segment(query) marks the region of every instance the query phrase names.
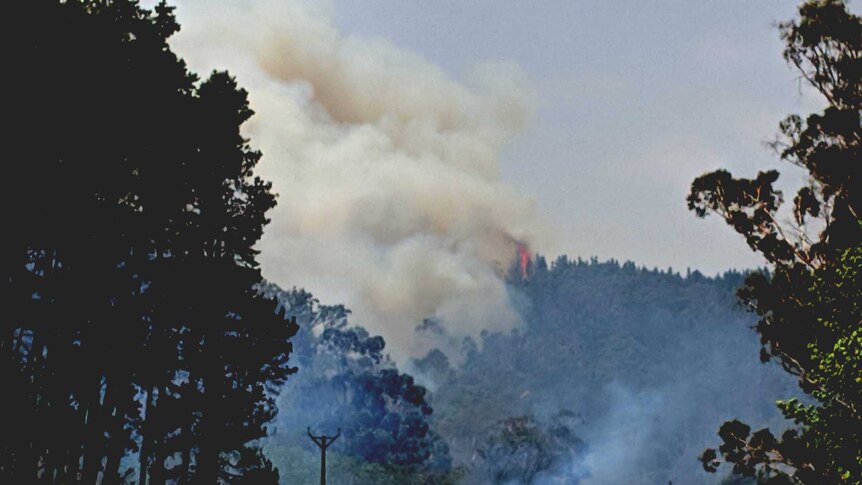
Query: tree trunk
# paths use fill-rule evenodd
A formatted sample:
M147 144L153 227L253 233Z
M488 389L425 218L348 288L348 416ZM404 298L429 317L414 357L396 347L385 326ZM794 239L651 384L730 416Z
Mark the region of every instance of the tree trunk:
M88 404L87 421L83 431L86 438L84 446L84 455L82 475L82 483L96 483L96 479L101 468L104 451L104 420L102 416L103 408L101 404L102 398L102 376L98 374L97 378L98 384L95 389L95 393L90 397L91 401Z
M103 476L102 485L113 485L118 484L120 479L119 472L121 461L125 451L125 438L126 438L124 426L125 422L125 417L116 404L113 404L110 419L111 423L110 430L110 436L105 467ZM106 404L115 401L111 395L110 402L106 395Z
M139 459L139 480L137 485L146 485L150 458L152 454L153 428L153 422L156 405L155 386L151 386L144 400L144 410L143 414L144 418L141 428L142 441Z
M202 401L206 404L203 411L199 450L196 463L195 483L213 484L217 483L219 472L220 439L219 434L223 425L222 412L222 390L224 375L223 368L219 360L218 348L211 343L217 339L208 339L209 348L205 347L203 351L210 354L207 365L204 387L204 397Z

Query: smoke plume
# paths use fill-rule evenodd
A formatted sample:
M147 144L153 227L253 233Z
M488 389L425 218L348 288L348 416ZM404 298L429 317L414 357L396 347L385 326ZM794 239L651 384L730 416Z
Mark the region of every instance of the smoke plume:
M260 246L264 276L284 287L308 287L324 301L344 303L354 311L354 322L384 336L397 358L423 351L412 338L415 326L427 317L437 318L454 337L476 335L481 329L502 330L518 325L518 316L509 304L503 277L521 244L542 245L532 204L499 180L498 157L507 140L518 133L529 118L531 94L524 75L516 66L500 63L480 64L465 80L454 80L428 61L381 40L344 36L334 28L328 7L291 1L234 2L180 5L178 16L185 29L173 43L195 71L228 68L249 91L255 115L246 128L254 146L264 151L260 174L273 181L279 200ZM194 13L195 23L183 22L186 13Z

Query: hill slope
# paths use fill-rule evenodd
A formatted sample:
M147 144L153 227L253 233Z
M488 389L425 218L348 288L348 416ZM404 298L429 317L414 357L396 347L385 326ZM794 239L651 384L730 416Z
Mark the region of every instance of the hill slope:
M537 484L547 477L568 483L631 484L708 483L717 479L703 472L695 459L704 447L715 443L717 424L736 416L749 422L782 426L772 401L791 395L795 384L775 367L759 364L756 334L749 328L755 319L737 306L733 290L742 283L743 275L734 272L710 279L696 272L685 275L638 268L632 263L571 261L562 256L549 267L540 257L528 267L527 279L512 270L510 292L524 319L523 328L508 335L485 334L481 343L465 342L459 358L463 361L455 370L439 351L414 362L412 371L434 389L433 403L437 431L448 441L455 462L470 466L469 483L505 482L509 479L494 479L501 464L482 456L489 443L496 442L507 419L533 415L538 422L551 422L560 412L576 417L571 429L587 446L543 460L544 468L520 456L516 459L537 469L518 480Z

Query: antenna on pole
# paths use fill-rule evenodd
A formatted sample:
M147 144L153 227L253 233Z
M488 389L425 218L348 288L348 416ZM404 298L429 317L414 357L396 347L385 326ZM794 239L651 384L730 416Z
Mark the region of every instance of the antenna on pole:
M307 431L309 438L321 449L321 460L320 483L322 485L326 485L326 450L340 435L342 429L338 428L337 435L328 437L324 435L318 436L311 435L310 427L308 427Z

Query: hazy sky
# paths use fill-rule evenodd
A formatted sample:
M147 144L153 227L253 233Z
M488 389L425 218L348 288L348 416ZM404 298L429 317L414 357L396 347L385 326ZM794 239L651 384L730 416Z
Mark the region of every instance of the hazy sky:
M817 101L802 99L796 74L781 59L782 44L774 24L794 16L796 2L785 0L502 1L498 0L410 2L355 0L336 0L334 9L337 25L344 33L385 38L399 47L418 53L458 78L479 61L500 60L515 62L526 72L537 95L536 110L529 126L503 153L502 176L521 192L537 201L540 211L558 230L555 250L574 255L626 258L648 266L702 269L711 273L727 267L744 267L761 263L738 236L717 219L698 220L684 206L690 180L706 171L724 166L741 175L753 175L758 169L783 166L762 143L774 137L779 120L791 112L805 112ZM792 187L803 179L801 174L787 171L785 177Z
M322 4L341 36L383 40L398 49L420 56L457 82L463 82L477 64L494 60L515 64L526 73L534 102L530 123L505 145L499 170L503 181L537 204L538 211L555 233L538 249L552 256L562 252L574 256L627 259L651 267L698 268L710 274L731 267L749 267L761 263L744 242L718 219L699 220L686 209L684 201L691 179L711 169L726 167L741 175L754 175L758 169L783 167L786 187L795 187L803 177L778 161L763 143L775 136L778 121L790 112L804 112L817 106L817 98L802 96L797 76L781 59L781 44L775 24L794 16L796 2L785 0L589 0L528 2L495 0L457 1L336 0ZM179 2L178 17L184 29L206 28L214 14L209 7L228 0L213 2Z

